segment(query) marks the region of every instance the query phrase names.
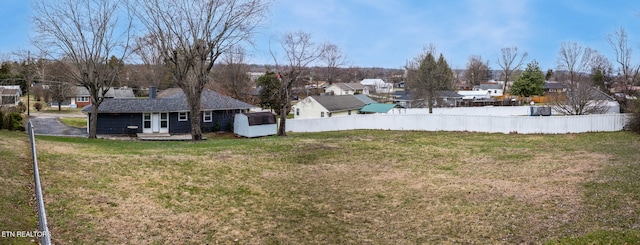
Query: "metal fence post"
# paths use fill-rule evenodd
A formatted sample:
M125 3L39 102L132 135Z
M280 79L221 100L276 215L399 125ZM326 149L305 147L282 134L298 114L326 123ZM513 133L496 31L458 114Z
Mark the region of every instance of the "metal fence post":
M34 176L36 197L37 201L37 205L40 236L40 243L44 245L51 245L51 236L48 228L45 209L40 180L37 160L37 156L35 142L33 127L31 121L29 121L27 130L29 135L32 155L33 163Z

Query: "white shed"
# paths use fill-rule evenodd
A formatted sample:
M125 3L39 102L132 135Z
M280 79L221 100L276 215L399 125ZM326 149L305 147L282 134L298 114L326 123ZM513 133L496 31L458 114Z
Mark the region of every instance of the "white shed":
M270 112L253 112L249 113L243 113L235 115L234 126L234 134L245 137L259 137L264 136L275 135L277 132L276 118L274 114Z

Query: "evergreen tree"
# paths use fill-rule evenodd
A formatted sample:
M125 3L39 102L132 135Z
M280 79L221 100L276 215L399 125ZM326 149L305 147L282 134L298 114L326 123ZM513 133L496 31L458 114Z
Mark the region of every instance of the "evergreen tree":
M545 74L541 71L537 61L534 60L526 66L527 67L520 77L517 78L513 85L511 89L512 94L513 94L525 97L529 97L533 95L543 95L544 91L543 89L545 81Z
M259 104L262 108L274 110L275 113L279 114L280 110L280 100L279 91L281 87L281 83L278 75L273 72L268 72L264 75L259 77L257 81L258 86L262 89L259 92Z

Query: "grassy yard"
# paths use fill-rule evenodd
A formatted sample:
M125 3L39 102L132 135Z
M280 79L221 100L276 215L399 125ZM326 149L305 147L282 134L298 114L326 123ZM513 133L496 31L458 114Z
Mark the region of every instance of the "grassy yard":
M60 117L59 120L64 124L68 126L79 128L86 128L87 126L87 118L85 117Z
M35 207L35 202L33 186L33 178L31 156L29 145L28 136L22 132L11 132L4 130L0 130L0 219L0 231L32 231L37 230L37 215ZM33 238L4 238L0 237L0 244L35 244Z
M430 132L360 131L295 134L285 138L273 137L242 139L209 137L206 142L135 142L56 137L38 137L39 157L51 232L55 244L201 244L210 243L273 244L344 244L359 243L382 244L449 243L524 243L577 244L606 242L635 244L640 242L640 136L624 132L557 135L518 135ZM25 144L17 137L9 137L1 150L24 152L16 144Z

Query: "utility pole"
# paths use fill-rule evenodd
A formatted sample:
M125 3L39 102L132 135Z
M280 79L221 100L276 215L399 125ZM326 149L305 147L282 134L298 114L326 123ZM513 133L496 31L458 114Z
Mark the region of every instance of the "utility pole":
M30 88L32 81L31 77L30 60L30 51L28 51L28 55L26 63L27 69L27 84L26 88L27 94L27 115L29 118L30 114Z

